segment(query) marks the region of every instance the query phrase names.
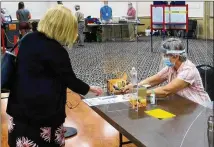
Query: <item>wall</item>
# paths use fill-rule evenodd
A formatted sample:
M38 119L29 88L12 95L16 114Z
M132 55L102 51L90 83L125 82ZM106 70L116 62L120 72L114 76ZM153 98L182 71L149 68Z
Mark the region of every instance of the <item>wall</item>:
M213 34L214 28L213 30L214 24L213 25L214 19L214 12L213 8L214 2L210 2L210 22L209 20L210 24L210 39L214 39L214 32Z
M198 34L200 38L203 38L204 34L203 30L204 30L203 24L204 6L204 2L186 2L189 6L189 15L190 19L196 19L198 22L198 29L199 33ZM100 7L104 6L103 5L103 2L63 2L64 5L74 11L74 7L77 3L81 6L81 10L82 10L86 17L90 15L93 17L99 17L99 13ZM140 21L146 25L138 27L138 31L140 32L144 32L147 27L150 26L150 6L153 2L132 2L137 12L137 16L142 20ZM25 2L26 8L30 10L32 14L32 18L35 19L40 19L44 14L47 10L49 8L57 4L56 2ZM114 16L122 16L126 15L128 2L109 2L109 5L112 7ZM16 19L16 11L18 6L18 2L1 2L2 4L2 8L7 8L10 14L12 15L13 19ZM213 23L213 16L210 21L210 36L213 36L213 27L212 29ZM214 9L210 7L211 11Z
M202 2L186 2L187 5L188 3L189 9L189 17L203 17L204 7L204 3ZM137 2L138 16L139 17L150 16L150 5L154 3L152 2Z
M23 2L25 3L25 7L31 12L33 20L34 19L40 19L42 15L46 12L49 7L49 6L48 2ZM18 8L18 2L1 2L1 8L6 8L9 14L12 16L13 20L16 20L16 12Z
M103 5L103 2L63 2L64 5L74 11L74 6L78 3L81 7L81 9L85 15L86 16L99 17L99 13L100 9ZM56 2L49 2L45 1L47 2L25 2L25 5L27 9L29 9L32 14L32 18L35 19L40 19L44 14L47 10L49 8L57 4ZM113 16L122 16L126 15L128 7L128 1L126 2L109 2L109 6L111 6L113 11ZM132 2L133 6L135 7L137 12L137 16L142 17L146 16L150 16L150 6L153 2ZM189 6L189 16L192 17L203 17L203 2L186 2ZM13 19L16 19L16 11L18 6L18 2L2 2L2 8L7 8Z
M103 2L63 2L63 5L69 8L74 12L75 12L74 7L77 3L78 4L81 6L81 11L84 13L85 17L89 16L96 17L100 17L100 9L103 5ZM25 2L25 5L27 9L31 12L33 20L34 19L40 19L44 14L47 10L47 9L56 5L57 5L57 2ZM127 11L128 7L128 2L109 2L109 6L111 6L113 11L113 16L126 16ZM7 8L8 11L14 20L16 19L16 11L18 7L18 2L2 2L2 8ZM132 2L133 5L136 9L136 2Z
M208 39L214 39L214 32L213 34L214 29L213 28L214 26L213 21L214 23L214 18L212 16L210 19L210 38Z
M147 16L143 17L139 17L139 18L141 22L141 23L146 24L142 27L143 26L138 27L138 32L140 32L144 33L146 28L148 28L150 26L151 22L151 21L150 17L145 17ZM190 19L194 19L197 20L198 27L197 34L198 38L203 38L203 32L204 34L203 29L203 18L196 17L198 18L194 17L190 17Z

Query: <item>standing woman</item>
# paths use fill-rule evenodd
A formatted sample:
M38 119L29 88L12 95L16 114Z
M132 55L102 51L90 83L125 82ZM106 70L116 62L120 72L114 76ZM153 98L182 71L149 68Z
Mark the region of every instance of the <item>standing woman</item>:
M71 48L77 37L77 22L74 15L72 14L70 10L62 5L57 5L56 7L49 9L39 22L38 27L38 31L26 34L22 39L19 46L19 52L17 58L16 72L14 78L14 82L10 91L7 108L7 113L9 116L9 124L8 128L9 132L8 143L10 147L21 147L25 146L32 147L65 147L65 140L64 136L65 130L63 126L66 116L65 108L66 102L66 93L67 87L73 91L82 95L86 95L90 91L97 95L101 95L102 91L100 88L90 86L77 78L72 68L68 53L63 46L66 45Z
M31 27L30 26L29 20L31 19L31 15L29 11L30 10L25 9L24 2L19 2L18 5L18 10L16 11L16 15L17 19L19 22L20 38L30 31Z
M84 32L85 25L84 20L85 22L84 18L84 14L81 12L80 11L80 5L76 5L75 8L76 12L75 15L77 19L78 23L78 30L79 42L79 46L85 46L83 45L84 41L84 36L83 32Z

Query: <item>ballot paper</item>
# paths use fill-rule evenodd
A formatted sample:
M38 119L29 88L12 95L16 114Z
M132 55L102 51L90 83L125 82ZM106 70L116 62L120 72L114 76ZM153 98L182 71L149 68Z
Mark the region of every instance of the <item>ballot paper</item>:
M93 98L83 99L83 100L87 105L92 106L102 105L115 103L126 102L130 100L126 98L124 98L124 95L113 95L115 96L111 96L99 97Z

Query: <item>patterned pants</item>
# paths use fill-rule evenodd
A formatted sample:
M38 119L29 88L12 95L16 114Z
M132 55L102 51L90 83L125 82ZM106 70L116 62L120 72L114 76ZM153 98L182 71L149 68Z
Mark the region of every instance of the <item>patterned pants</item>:
M8 143L10 147L64 147L65 145L65 138L64 136L65 130L62 124L57 127L37 127L27 124L26 124L13 120L13 118L9 116L8 127Z

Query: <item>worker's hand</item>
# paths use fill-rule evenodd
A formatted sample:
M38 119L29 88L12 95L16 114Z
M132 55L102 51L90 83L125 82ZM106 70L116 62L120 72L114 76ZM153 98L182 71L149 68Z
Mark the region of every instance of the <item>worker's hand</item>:
M126 93L132 92L130 91L133 89L133 85L131 84L126 85L123 89L123 92Z
M95 96L99 96L103 94L103 92L102 88L95 86L91 86L89 91L95 94L97 95Z

